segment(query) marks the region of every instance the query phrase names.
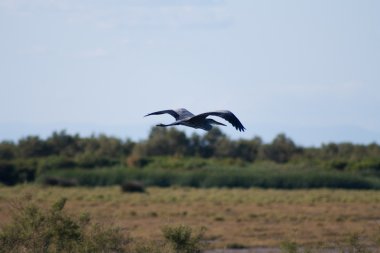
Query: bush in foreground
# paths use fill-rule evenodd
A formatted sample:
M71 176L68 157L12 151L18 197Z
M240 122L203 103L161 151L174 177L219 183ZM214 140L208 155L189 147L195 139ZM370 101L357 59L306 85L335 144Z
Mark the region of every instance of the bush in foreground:
M190 227L183 225L163 228L162 232L165 240L157 241L144 240L144 241L133 240L123 234L121 229L117 227L110 227L92 223L88 213L84 213L77 217L68 214L63 210L66 202L66 198L62 198L55 203L47 210L41 208L34 204L20 204L20 202L13 203L14 213L12 221L8 224L0 228L0 253L12 253L27 252L40 253L61 252L84 253L109 253L107 252L119 253L200 253L203 247L203 229L198 233L194 233Z
M203 247L202 242L203 235L204 231L203 227L199 233L194 234L191 228L185 225L181 225L176 227L166 227L162 230L165 238L177 253L200 253Z
M119 228L114 228L104 227L98 224L92 224L89 215L84 214L77 218L73 218L65 213L63 209L67 200L63 198L53 204L51 208L47 210L43 210L33 204L19 207L14 206L15 210L12 222L4 227L0 231L0 253L25 252L78 252L82 253L93 252L125 252L125 247L130 240L124 237Z

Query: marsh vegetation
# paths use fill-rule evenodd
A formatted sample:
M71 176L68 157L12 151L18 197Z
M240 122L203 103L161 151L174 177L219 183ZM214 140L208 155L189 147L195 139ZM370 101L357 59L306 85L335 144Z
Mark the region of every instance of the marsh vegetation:
M349 143L330 143L315 147L299 147L287 136L280 134L269 143L265 143L259 138L232 140L216 128L204 135L187 136L182 132L175 129L153 128L147 140L135 142L102 135L86 137L68 134L64 131L54 133L44 140L36 136L25 137L16 142L2 141L0 148L0 252L88 252L128 252L132 253L157 252L199 252L205 249L239 249L271 247L284 252L319 252L324 249L344 250L350 252L378 252L380 240L380 193L380 148L378 144L361 145Z
M292 189L303 188L380 189L380 148L378 144L361 145L349 143L330 143L317 147L306 147L298 146L286 135L280 134L269 143L264 143L259 136L248 139L231 140L218 129L214 129L201 136L196 134L189 136L175 129L152 128L148 139L138 142L123 140L103 135L86 137L68 134L64 131L54 133L44 140L36 136L25 137L16 142L0 142L0 182L7 185L36 181L48 185L75 186L100 186L121 184L125 181L139 181L148 186L166 187L175 185L189 187L238 187L247 188L254 187Z

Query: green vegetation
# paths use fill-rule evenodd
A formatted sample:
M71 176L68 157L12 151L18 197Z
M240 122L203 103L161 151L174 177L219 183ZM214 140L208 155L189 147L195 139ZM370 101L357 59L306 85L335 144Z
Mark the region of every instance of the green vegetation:
M0 252L85 252L172 253L201 252L205 241L212 243L215 248L241 248L257 246L281 247L283 252L319 252L311 250L320 244L327 248L337 248L351 252L369 252L380 244L379 233L373 225L378 220L379 200L380 178L380 148L379 144L360 145L349 143L331 143L316 147L302 147L297 145L287 136L280 134L269 143L265 143L259 138L231 140L217 128L201 136L196 134L189 136L175 129L153 128L147 140L135 142L102 135L86 137L67 134L64 130L44 139L32 135L16 142L2 141L0 145ZM8 203L25 193L33 194L37 201L32 203L28 200L15 204L11 212L6 211ZM194 231L189 225L174 224L207 224L207 230ZM109 223L110 215L117 220L117 225L123 228L100 225ZM66 211L66 198L70 200ZM23 184L35 181L39 184ZM1 185L17 185L13 187L6 187ZM97 188L93 186L113 186ZM335 188L352 189L347 191ZM71 186L89 186L93 188Z
M77 217L68 214L63 210L67 199L63 197L50 207L47 211L26 199L28 203L24 206L22 202L14 202L15 209L12 222L0 228L0 253L24 252L43 253L55 252L96 253L108 252L129 253L149 253L153 252L160 253L200 253L204 247L203 238L203 229L198 233L194 234L191 227L186 225L172 226L166 226L162 230L164 240L161 243L152 241L144 242L134 240L123 233L122 229L115 227L106 227L97 223L92 223L88 213L83 213Z
M275 168L257 167L256 166L245 168L216 168L191 170L152 168L147 168L141 169L120 167L112 168L104 168L89 170L80 169L64 170L58 170L47 172L37 180L43 183L52 178L59 178L62 182L62 186L70 182L75 181L72 185L93 186L105 186L119 184L123 184L126 180L130 181L133 180L142 182L148 186L153 186L168 187L174 185L188 187L202 187L206 188L215 187L236 187L247 188L251 187L272 188L286 189L309 188L335 188L358 189L380 189L380 178L373 178L363 175L352 173L344 173L337 171L295 170L290 170Z
M136 143L128 139L122 140L104 135L85 137L68 134L64 131L54 133L46 139L42 139L37 136L30 136L20 139L17 143L6 141L0 142L0 183L11 185L23 182L38 182L50 185L73 186L78 185L95 186L121 184L132 180L142 182L146 185L167 187L173 185L199 187L252 187L275 188L315 188L322 187L335 188L380 189L380 148L378 144L361 145L349 143L331 143L316 147L302 147L297 145L286 135L280 134L269 143L265 143L259 138L232 140L216 128L201 136L196 134L189 136L173 128L152 128L148 139Z
M91 224L89 215L84 213L78 217L74 218L63 211L66 201L64 197L52 205L50 209L46 211L33 204L27 204L26 206L18 206L14 213L12 222L0 230L0 252L8 253L15 252L84 252L125 252L125 247L129 239L125 238L119 228L106 228L98 224ZM14 203L19 205L22 203Z
M204 236L204 228L198 233L194 235L193 231L192 231L191 227L185 225L181 225L176 227L171 227L167 226L162 229L165 238L171 245L175 252L180 253L200 253L202 248L204 247L202 244L202 239Z

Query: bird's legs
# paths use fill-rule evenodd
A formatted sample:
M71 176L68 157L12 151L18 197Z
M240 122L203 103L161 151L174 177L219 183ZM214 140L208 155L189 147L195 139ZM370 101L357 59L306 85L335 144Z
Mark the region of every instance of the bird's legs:
M208 119L211 124L218 125L226 126L226 125L217 121L212 119Z
M178 123L174 122L175 123L167 124L162 124L162 123L155 125L159 127L164 127L178 125Z

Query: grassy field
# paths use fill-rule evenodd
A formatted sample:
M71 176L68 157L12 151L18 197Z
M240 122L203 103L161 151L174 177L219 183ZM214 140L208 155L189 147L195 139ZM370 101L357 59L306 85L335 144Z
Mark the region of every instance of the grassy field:
M123 228L125 232L137 239L157 240L162 237L162 226L184 224L196 229L206 228L205 236L209 243L208 248L279 246L285 242L294 242L300 245L307 246L339 247L346 244L353 235L358 235L361 243L380 246L380 191L333 190L329 189L309 190L218 189L202 189L175 187L167 188L148 188L146 193L123 193L118 186L109 187L89 188L77 187L73 188L45 187L30 184L11 187L0 187L0 226L10 221L12 210L11 205L16 201L33 201L41 206L49 206L61 197L66 197L68 201L65 208L68 213L78 214L88 211L95 221L102 223L112 223Z

